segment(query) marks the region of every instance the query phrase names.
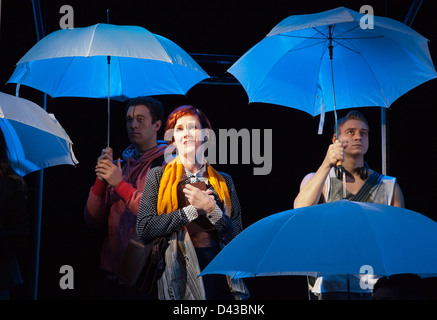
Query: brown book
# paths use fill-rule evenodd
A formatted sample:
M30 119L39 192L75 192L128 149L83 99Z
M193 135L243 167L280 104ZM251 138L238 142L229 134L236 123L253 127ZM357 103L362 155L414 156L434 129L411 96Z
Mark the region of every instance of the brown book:
M190 203L183 192L183 190L186 186L188 184L184 184L182 185L178 185L177 196L178 194L178 207L181 208L188 206ZM200 189L201 190L205 191L207 190L205 182L201 181L198 182L192 183L191 184L191 185Z
M199 212L198 210L199 216L187 225L188 230L191 235L201 232L207 232L215 230L213 225L211 223L206 217L205 212ZM178 185L178 207L181 208L188 206L190 203L186 197L182 190L184 189L187 184L182 185ZM207 190L205 182L200 181L190 184L202 190L205 191Z

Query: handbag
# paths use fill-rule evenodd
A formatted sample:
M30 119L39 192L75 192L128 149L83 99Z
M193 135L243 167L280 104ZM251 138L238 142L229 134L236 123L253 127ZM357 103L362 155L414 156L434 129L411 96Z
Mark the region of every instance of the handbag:
M133 288L150 293L154 291L157 281L161 276L165 267L165 262L164 255L168 242L166 237L159 237L146 244L133 238L131 238L127 247L125 254L119 267L117 273L120 279Z

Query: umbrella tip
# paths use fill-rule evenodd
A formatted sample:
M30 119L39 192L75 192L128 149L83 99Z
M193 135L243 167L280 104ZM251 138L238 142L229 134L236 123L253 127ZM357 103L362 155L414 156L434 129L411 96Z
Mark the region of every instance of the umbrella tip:
M107 24L109 24L109 9L106 10L107 20Z

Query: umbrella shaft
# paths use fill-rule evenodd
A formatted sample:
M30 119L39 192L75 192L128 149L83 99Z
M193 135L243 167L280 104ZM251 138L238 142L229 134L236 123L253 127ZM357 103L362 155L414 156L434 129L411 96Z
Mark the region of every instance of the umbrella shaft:
M329 28L329 36L328 41L329 39L329 45L328 47L329 51L330 59L332 62L333 56L333 50L332 39L333 41L332 34L332 25L331 25L327 28Z
M347 172L343 171L343 178L342 176L343 184L343 199L346 199L347 195L346 182L346 173Z
M108 89L107 108L107 147L111 146L110 145L110 66L111 56L107 56L108 66Z

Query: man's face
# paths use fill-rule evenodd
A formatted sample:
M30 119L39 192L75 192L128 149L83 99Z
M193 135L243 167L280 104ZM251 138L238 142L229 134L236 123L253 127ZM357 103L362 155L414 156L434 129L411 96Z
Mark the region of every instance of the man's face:
M352 119L346 121L339 129L339 140L345 145L345 154L355 156L359 155L363 156L368 150L369 145L368 132L368 128L365 123L359 120Z
M147 146L151 144L156 144L156 135L160 127L161 123L159 120L152 124L152 117L148 108L144 105L130 106L126 115L126 123L128 136L131 143L139 150L144 151Z

